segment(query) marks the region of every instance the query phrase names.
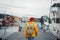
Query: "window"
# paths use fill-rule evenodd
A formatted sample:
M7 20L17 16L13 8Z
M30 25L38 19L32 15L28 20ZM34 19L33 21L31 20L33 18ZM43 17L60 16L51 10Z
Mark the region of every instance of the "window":
M59 18L56 18L56 23L59 23Z
M49 22L51 25L52 22L50 18L49 17Z
M58 18L53 18L52 21L53 19L54 23L60 23L59 21L60 19Z

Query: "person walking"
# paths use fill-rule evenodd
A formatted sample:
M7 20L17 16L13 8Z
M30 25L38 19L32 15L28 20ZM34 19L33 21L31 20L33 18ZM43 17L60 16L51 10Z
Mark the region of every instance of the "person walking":
M38 34L38 29L35 23L34 22L34 18L32 16L29 20L31 21L27 22L27 24L24 31L25 38L27 38L29 40L35 40L35 36L39 35Z

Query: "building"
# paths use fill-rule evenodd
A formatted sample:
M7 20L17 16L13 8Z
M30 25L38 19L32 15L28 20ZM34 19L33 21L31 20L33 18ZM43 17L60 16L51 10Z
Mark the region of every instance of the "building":
M50 32L58 38L56 39L60 39L60 3L54 3L51 7L51 11L50 15L51 21L52 22L49 26Z

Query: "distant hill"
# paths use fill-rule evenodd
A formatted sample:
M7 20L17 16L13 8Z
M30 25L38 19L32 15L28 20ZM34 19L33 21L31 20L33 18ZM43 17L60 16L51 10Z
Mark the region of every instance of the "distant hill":
M3 18L5 16L11 16L7 14L0 14L0 18Z

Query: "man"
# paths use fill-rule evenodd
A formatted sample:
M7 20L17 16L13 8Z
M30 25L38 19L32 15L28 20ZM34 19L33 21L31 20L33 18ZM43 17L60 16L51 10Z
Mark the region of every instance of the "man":
M45 26L45 30L48 30L49 28L49 24L47 19L44 23Z
M34 40L35 36L37 36L38 32L38 29L35 23L34 22L34 18L32 17L28 20L30 20L27 24L25 28L24 34L26 39L27 38L29 40Z

